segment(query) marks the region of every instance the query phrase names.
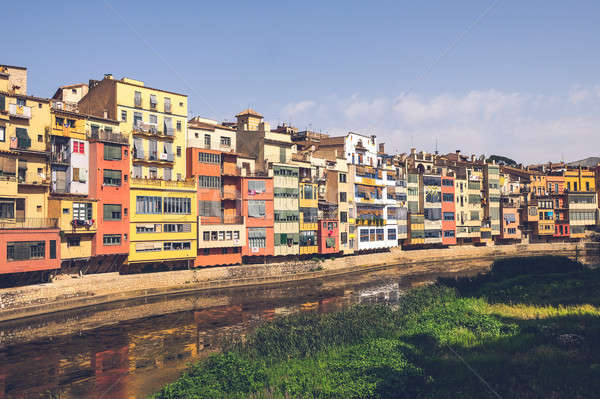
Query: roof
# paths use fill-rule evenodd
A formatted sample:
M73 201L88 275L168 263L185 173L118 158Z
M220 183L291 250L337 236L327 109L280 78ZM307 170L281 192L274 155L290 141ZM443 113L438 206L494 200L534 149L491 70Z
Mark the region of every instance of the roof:
M236 117L247 115L250 115L262 118L263 116L263 115L250 108L246 108L248 109L244 110L236 115Z
M23 70L27 70L27 68L25 67L9 65L4 64L0 64L0 67L5 67L10 68Z
M211 124L203 122L193 121L190 120L188 123L188 128L192 128L199 129L214 131L215 129L219 129L231 131L235 131L235 129L231 128L231 127L218 124Z

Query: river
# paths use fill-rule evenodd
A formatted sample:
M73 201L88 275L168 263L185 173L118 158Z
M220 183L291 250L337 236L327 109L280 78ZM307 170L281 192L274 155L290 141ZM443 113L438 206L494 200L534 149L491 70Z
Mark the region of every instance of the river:
M178 378L189 362L203 357L217 350L224 339L245 334L260 323L294 312L331 312L356 303L371 302L397 302L408 289L434 281L439 276L459 275L457 272L404 275L401 265L383 270L270 286L235 289L204 291L193 294L174 295L102 305L0 324L0 398L104 398L119 399L144 398ZM474 261L466 265L448 264L447 270L465 269L459 274L472 274L490 265L490 261Z

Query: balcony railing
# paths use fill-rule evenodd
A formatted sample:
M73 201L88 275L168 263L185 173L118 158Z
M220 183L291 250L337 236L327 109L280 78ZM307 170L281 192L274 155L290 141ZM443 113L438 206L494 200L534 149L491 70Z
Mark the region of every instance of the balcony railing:
M19 184L45 185L51 184L45 173L29 172L30 171L23 172L23 170L19 170L18 176L18 180Z
M31 107L27 106L23 106L12 103L14 104L9 104L9 115L15 117L19 118L30 119L31 117Z
M87 133L88 139L93 140L112 142L117 143L124 144L128 144L128 138L124 135L120 133L113 132L108 130L100 129L101 130L90 131Z
M0 230L5 229L34 229L57 228L58 226L58 219L54 218L24 218L22 219L0 219Z
M159 153L156 151L151 151L147 155L146 153L140 154L134 151L134 161L138 160L139 161L145 161L168 162L174 162L174 154L170 153Z
M244 216L234 216L212 217L207 217L201 216L199 219L200 225L244 225Z
M160 131L157 125L141 122L137 122L132 129L134 134L141 134L154 136L159 137L173 137L174 129L166 126L164 131Z
M51 163L60 164L70 164L70 151L66 150L61 150L63 151L51 152Z

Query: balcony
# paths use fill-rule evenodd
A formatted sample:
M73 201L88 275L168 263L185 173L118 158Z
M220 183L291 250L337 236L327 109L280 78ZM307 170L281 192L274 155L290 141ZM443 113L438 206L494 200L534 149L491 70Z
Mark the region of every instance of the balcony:
M12 175L0 175L0 192L4 195L16 195L18 191L17 180L16 176Z
M168 180L154 179L134 178L130 178L130 188L143 188L162 189L173 188L195 190L196 188L195 183L195 179L183 180Z
M13 229L45 229L58 228L58 219L54 218L24 218L22 219L4 219L0 220L0 230Z
M236 165L229 163L224 163L223 166L222 171L222 175L229 176L241 176L241 168L236 166Z
M97 227L94 219L74 219L69 222L71 229L63 229L68 233L78 233L83 234L88 233L92 233L96 232Z
M167 162L171 163L174 162L174 154L170 153L159 153L156 151L152 151L148 154L144 153L140 154L134 149L133 161L148 162L160 162L158 163Z
M53 164L57 164L66 165L70 164L70 151L67 149L55 152L51 152L50 157L51 163Z
M50 184L50 180L45 173L30 172L23 169L19 169L18 178L18 183L21 185L44 185L46 186Z
M133 127L132 131L134 135L140 135L149 137L162 138L173 139L174 129L166 126L164 131L160 131L157 125L141 122L137 122Z
M11 137L10 144L10 148L12 149L27 150L31 147L31 139L27 136L24 135L20 136L15 136Z
M23 106L12 103L13 104L9 104L9 115L12 117L26 119L30 119L31 117L31 107L27 106Z
M244 225L244 216L232 216L212 217L208 217L200 216L198 220L200 225Z
M109 130L99 129L101 130L95 130L87 133L88 140L93 140L123 144L128 144L128 138L124 135L120 133L113 132Z

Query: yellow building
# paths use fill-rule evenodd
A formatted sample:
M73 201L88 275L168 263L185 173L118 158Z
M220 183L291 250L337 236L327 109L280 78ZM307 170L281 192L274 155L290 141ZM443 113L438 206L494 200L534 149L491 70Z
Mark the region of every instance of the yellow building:
M128 263L148 263L163 262L171 265L177 263L184 265L195 260L197 249L197 206L195 181L171 181L130 178L130 202L131 206L130 223L130 247Z
M128 260L129 264L157 263L180 264L184 265L196 258L197 246L197 196L195 181L186 181L186 164L187 96L169 91L148 87L143 82L127 78L116 80L110 75L106 75L101 81L90 81L89 92L79 102L80 112L120 121L119 132L128 136L131 151L130 194L130 247Z
M24 219L41 221L48 217L47 198L50 182L48 163L48 132L50 128L50 100L27 95L27 68L0 65L0 219L5 220Z
M97 204L96 200L83 197L79 198L72 196L53 195L48 199L49 217L58 219L58 226L60 230L61 241L60 246L61 260L72 262L78 260L85 263L92 255L93 238L97 231L98 225Z
M318 243L317 239L318 233L318 184L310 182L299 182L299 226L300 230L299 237L300 246L299 250L301 255L318 253ZM300 176L303 176L302 171L308 169L300 167Z
M564 174L566 190L571 193L576 192L596 192L595 183L595 176L594 171L586 169L580 168L575 169L571 169L564 171Z

